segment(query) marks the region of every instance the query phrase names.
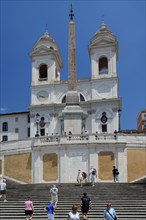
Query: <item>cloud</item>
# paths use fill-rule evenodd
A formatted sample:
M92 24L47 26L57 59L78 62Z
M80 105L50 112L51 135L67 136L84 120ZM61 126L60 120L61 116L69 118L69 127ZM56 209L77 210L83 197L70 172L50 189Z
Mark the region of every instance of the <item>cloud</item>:
M1 113L5 113L8 109L7 107L1 107L0 110Z

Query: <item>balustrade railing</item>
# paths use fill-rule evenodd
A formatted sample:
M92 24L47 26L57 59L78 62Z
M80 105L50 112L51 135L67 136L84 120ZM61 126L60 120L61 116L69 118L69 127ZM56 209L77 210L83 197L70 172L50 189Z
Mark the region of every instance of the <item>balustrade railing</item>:
M51 142L59 143L76 142L98 142L102 141L103 142L109 140L107 141L113 140L117 140L118 136L117 134L79 134L81 135L77 134L74 134L70 135L63 135L61 136L57 135L39 137L35 138L35 142L39 142L40 144L47 143L53 143Z

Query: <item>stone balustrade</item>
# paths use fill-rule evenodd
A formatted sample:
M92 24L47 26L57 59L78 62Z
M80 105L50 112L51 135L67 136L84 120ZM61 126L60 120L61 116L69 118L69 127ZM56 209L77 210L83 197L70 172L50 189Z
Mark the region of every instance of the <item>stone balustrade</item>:
M0 145L0 155L6 154L7 153L20 151L19 152L31 151L32 148L35 147L58 145L77 144L88 144L86 143L93 144L113 144L111 145L118 144L122 144L122 143L128 147L132 147L130 146L141 148L145 147L146 139L146 138L145 134L132 134L126 135L128 134L119 133L113 134L115 133L110 134L104 133L99 133L95 134L80 134L64 135L60 136L60 135L45 136L41 136L33 138L27 139L29 140L13 141L1 142Z

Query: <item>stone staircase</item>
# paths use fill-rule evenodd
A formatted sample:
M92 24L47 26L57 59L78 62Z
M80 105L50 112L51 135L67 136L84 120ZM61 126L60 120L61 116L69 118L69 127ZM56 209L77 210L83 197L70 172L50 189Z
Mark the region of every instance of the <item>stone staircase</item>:
M139 184L117 183L96 183L96 187L91 187L90 184L83 185L81 188L79 185L71 183L72 184L60 184L56 184L59 190L59 200L57 209L55 211L55 220L59 220L66 219L68 213L71 209L72 205L75 204L79 205L83 192L87 192L92 202L92 210L89 211L89 220L98 220L103 219L103 211L105 207L107 202L111 202L117 213L119 220L146 220L146 184ZM49 191L53 184L26 184L20 185L12 183L9 181L7 181L7 202L0 201L0 219L5 220L20 220L25 219L24 214L24 202L27 196L30 196L34 204L35 212L33 216L33 220L37 219L42 220L48 219L46 213L44 210L45 205L50 201L50 195Z

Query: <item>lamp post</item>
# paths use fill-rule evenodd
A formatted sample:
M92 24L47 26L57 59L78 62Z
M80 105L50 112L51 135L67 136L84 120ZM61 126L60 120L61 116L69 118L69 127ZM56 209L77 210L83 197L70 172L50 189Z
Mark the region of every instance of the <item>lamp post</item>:
M118 110L119 116L119 132L121 129L120 117L121 115L120 116L121 110L121 109Z
M40 116L37 112L36 117L36 122L37 128L35 136L36 137L40 136L39 135L38 127L39 125L39 116Z

